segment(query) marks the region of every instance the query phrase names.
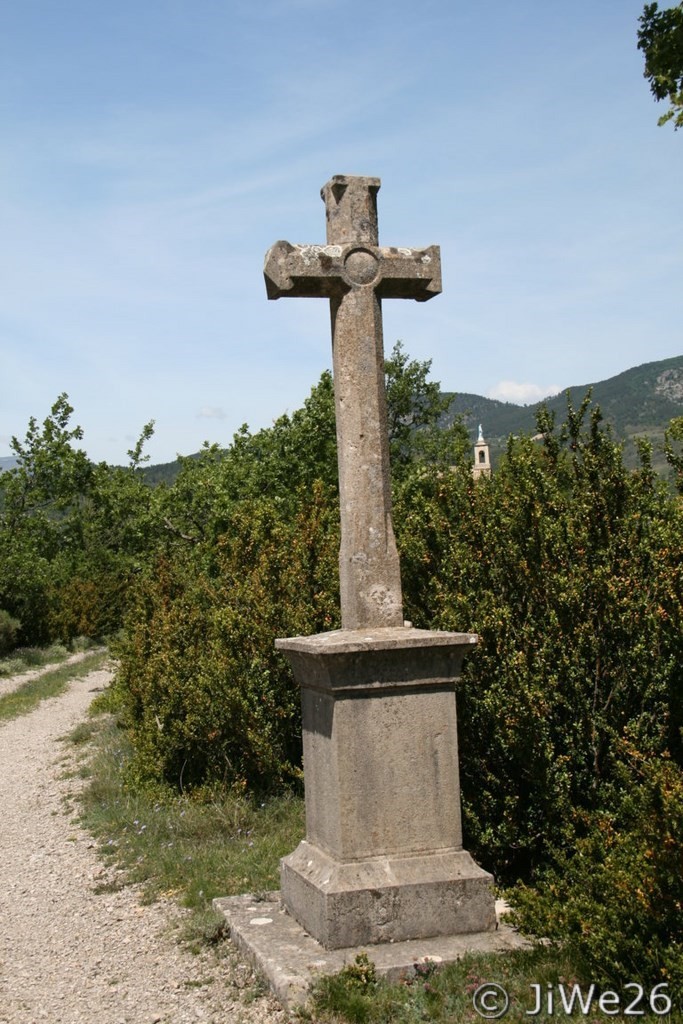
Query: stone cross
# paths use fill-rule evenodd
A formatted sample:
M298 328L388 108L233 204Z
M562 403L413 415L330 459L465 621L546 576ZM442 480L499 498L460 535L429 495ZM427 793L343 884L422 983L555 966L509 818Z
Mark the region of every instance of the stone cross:
M379 178L336 175L322 188L321 195L326 205L327 245L295 245L279 240L267 253L264 272L268 297L326 297L330 300L341 516L340 581L342 629L403 626L400 568L391 517L391 495L381 307L381 298L410 298L425 302L441 291L440 252L437 246L421 249L379 247L376 196L381 184Z

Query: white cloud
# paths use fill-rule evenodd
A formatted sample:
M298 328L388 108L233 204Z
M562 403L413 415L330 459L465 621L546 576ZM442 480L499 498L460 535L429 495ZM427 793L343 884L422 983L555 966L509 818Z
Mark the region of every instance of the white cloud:
M223 408L212 406L204 406L197 415L200 419L209 419L226 420L227 415Z
M559 385L552 384L545 386L529 383L521 383L513 381L505 380L498 383L487 392L489 398L520 405L533 404L547 397L558 394L561 389Z

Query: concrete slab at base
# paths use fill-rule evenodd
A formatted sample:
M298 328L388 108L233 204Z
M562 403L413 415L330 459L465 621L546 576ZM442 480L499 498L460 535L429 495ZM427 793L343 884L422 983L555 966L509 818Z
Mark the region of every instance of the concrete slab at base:
M528 948L530 944L513 929L501 922L494 931L446 936L331 950L325 949L302 928L283 908L279 891L260 897L249 895L217 899L213 901L214 908L224 915L230 931L230 938L266 980L277 998L287 1008L305 1004L311 983L317 976L336 973L347 964L352 963L360 952L366 952L375 965L379 974L394 982L414 969L415 965L429 960L445 964L453 963L468 953L510 952L517 949Z

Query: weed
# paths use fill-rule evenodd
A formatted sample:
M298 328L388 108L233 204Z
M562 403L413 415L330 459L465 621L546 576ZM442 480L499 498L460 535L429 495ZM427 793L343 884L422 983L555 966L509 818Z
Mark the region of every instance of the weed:
M279 859L294 848L303 835L303 800L286 795L258 804L230 791L178 796L162 788L142 789L131 787L126 770L132 755L126 733L119 729L113 716L104 716L95 721L90 737L91 753L88 763L90 777L79 796L82 823L99 841L100 852L107 862L118 865L126 882L141 883L143 898L149 901L171 894L190 912L183 926L183 938L193 947L219 942L225 935L224 922L212 909L212 898L248 892L265 892L279 886Z
M72 730L65 739L76 746L84 745L90 741L101 726L101 723L93 719L81 723Z

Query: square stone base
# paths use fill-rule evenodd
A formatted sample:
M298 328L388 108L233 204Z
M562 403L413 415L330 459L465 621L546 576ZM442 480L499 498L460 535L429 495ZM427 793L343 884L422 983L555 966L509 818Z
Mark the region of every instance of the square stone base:
M375 965L378 974L393 982L414 972L416 966L429 961L445 965L456 961L468 953L510 952L527 947L531 944L501 920L493 931L380 944L365 948L356 947L327 951L299 925L284 909L278 891L259 897L248 895L213 900L215 909L224 915L230 931L230 938L269 985L275 995L286 1008L306 1004L311 983L321 975L337 973L347 964L352 964L359 953L366 952Z
M347 863L337 861L304 839L281 863L282 900L289 913L327 949L333 949L443 935L484 932L496 929L496 920L492 876L477 865L465 850L452 850L408 856L380 856Z

